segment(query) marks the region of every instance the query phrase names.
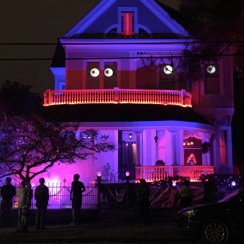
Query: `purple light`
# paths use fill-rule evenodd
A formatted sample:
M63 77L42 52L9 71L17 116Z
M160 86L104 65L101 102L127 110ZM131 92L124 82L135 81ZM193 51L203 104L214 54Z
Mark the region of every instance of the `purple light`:
M177 183L176 181L172 181L172 186L175 187L176 187Z
M130 172L128 171L127 170L125 174L127 178L128 177L130 176Z
M236 182L235 181L231 181L231 187L235 187L236 186Z

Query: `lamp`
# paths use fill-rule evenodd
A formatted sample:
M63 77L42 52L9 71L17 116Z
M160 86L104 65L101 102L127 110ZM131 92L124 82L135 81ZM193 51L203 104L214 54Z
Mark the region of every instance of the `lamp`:
M125 174L126 178L126 182L128 185L130 177L130 172L128 171L127 170Z

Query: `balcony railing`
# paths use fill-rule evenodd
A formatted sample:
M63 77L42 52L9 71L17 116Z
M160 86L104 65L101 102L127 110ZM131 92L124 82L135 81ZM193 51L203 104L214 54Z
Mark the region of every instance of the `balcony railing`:
M168 105L176 105L184 107L191 107L191 94L184 90L150 90L128 89L121 89L117 88L111 89L106 89L84 90L46 90L44 94L44 106L59 105L82 104L145 104Z
M137 166L136 169L136 179L138 180L143 178L148 181L156 181L165 180L169 177L173 177L177 176L184 177L188 177L192 180L199 180L201 175L204 174L213 174L214 172L214 167L212 166Z

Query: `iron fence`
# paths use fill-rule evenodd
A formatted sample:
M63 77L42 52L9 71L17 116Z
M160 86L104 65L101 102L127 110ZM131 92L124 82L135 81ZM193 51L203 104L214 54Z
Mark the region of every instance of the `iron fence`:
M56 184L58 185L47 185L49 189L49 197L48 208L51 209L71 208L71 204L70 195L71 188L70 186L62 185ZM96 186L97 185L88 185L87 187L86 185L86 190L83 194L82 208L88 209L92 209L97 208L98 200L98 190ZM16 208L18 207L18 194L14 197L13 207ZM33 196L32 201L32 208L36 208L36 202ZM33 193L34 195L35 188L36 187L32 187ZM18 192L19 186L16 186L16 191ZM0 196L0 201L1 199L1 194Z

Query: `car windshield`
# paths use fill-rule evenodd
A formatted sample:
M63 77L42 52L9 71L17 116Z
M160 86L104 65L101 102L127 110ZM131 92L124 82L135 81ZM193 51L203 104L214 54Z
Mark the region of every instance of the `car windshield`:
M231 193L230 193L224 197L224 198L219 201L220 202L224 202L228 201L243 191L243 189L238 189L236 190Z

